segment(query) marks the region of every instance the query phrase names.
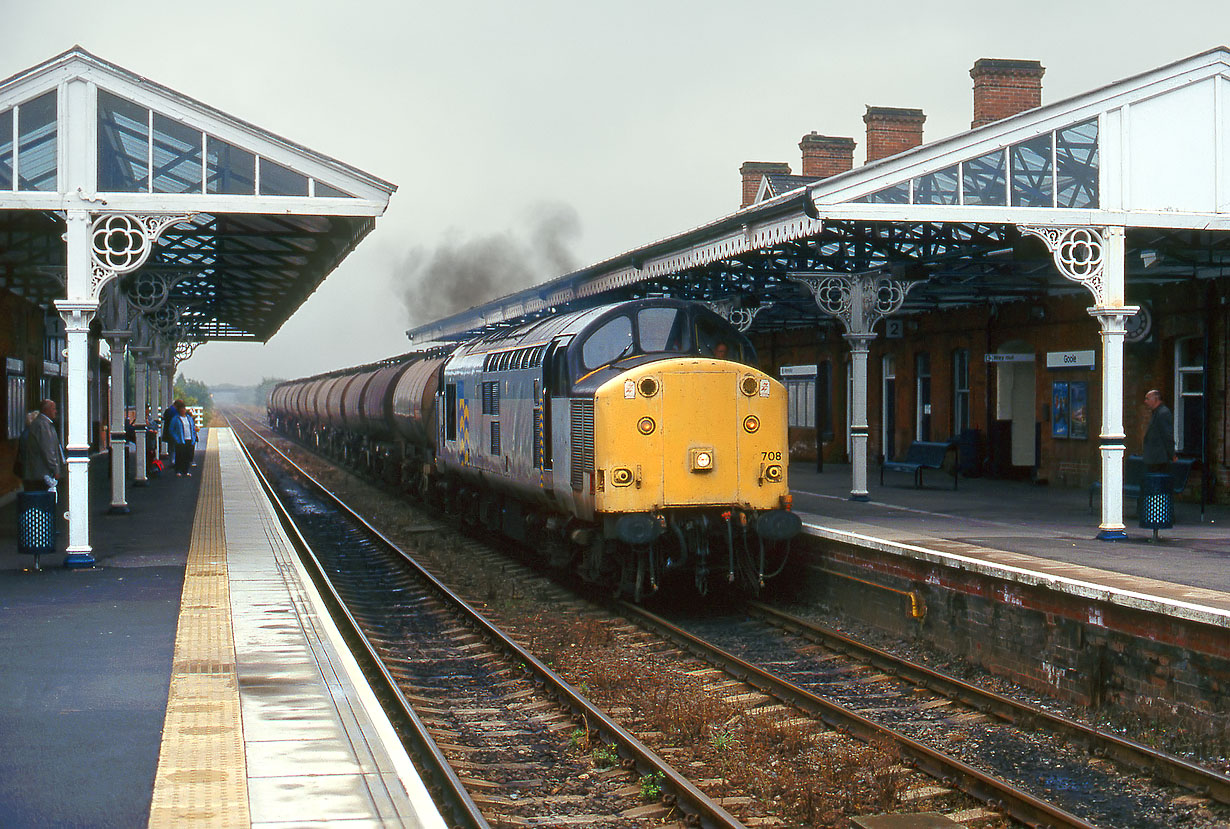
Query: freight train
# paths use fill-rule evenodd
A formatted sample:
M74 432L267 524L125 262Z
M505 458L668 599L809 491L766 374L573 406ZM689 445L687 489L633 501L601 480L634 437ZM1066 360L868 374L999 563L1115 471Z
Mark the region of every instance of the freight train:
M471 524L489 528L521 542L555 566L575 570L587 581L606 584L639 602L674 577L688 577L702 595L717 583L755 594L784 565L790 541L801 529L788 489L787 401L784 386L756 368L752 344L723 318L699 303L652 297L551 316L456 345L427 348L377 363L281 383L267 401L271 425L358 469L396 485Z

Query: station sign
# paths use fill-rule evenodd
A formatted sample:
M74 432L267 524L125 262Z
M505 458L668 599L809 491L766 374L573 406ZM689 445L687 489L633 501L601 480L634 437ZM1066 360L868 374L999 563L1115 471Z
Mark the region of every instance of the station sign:
M993 354L989 353L985 355L985 363L1030 363L1035 362L1035 355L1031 353L1027 354L1016 353L1002 354Z
M6 367L7 373L14 374L24 374L24 362L22 359L9 357L6 360Z
M1047 352L1046 361L1047 369L1084 369L1095 370L1096 350L1080 350L1077 351Z
M813 364L811 365L782 366L779 371L781 377L786 378L814 378L817 374L817 366Z

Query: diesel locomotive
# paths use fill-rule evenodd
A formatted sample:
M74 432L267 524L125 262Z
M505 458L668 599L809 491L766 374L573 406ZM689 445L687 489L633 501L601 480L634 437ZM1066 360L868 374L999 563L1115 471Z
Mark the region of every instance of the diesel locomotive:
M551 316L458 345L429 348L376 363L283 383L272 391L267 407L272 427L310 443L344 463L392 483L462 519L520 541L555 566L573 569L588 581L607 584L639 601L674 577L688 577L703 595L716 581L753 594L784 565L790 539L802 529L789 495L786 396L784 386L756 368L752 344L725 320L701 304L654 297Z

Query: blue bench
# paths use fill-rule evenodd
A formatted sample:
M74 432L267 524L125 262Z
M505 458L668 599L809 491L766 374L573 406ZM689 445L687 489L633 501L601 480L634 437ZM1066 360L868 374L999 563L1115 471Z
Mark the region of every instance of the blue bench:
M1130 455L1125 458L1123 478L1123 495L1125 503L1131 500L1139 500L1141 493L1141 488L1146 469L1141 455ZM1188 485L1194 460L1190 458L1183 458L1171 462L1168 469L1172 479L1172 495L1177 496L1183 493ZM1094 512L1095 496L1099 495L1103 484L1099 481L1095 481L1090 485L1089 500L1089 510Z
M952 443L944 442L913 441L908 448L903 460L895 461L884 460L881 465L880 484L884 484L884 471L913 472L916 488L922 488L922 469L942 469L947 452L954 447ZM955 463L952 470L954 491L957 488L957 471Z

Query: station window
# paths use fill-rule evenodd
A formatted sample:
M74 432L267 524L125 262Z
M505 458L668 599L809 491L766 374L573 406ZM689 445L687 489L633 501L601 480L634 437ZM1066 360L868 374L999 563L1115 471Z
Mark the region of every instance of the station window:
M253 195L255 191L255 155L210 135L206 142L206 193L229 195Z
M806 366L786 366L781 369L782 381L787 391L788 413L788 425L792 427L815 428L816 378L814 368Z
M1205 406L1204 394L1205 386L1205 337L1189 337L1178 340L1175 345L1175 409L1174 414L1176 451L1194 455L1202 455L1204 446Z
M58 189L57 144L57 96L54 90L16 107L16 129L18 136L17 159L17 190L52 192Z
M13 132L14 110L0 112L0 189L7 190L13 190Z
M970 428L970 387L969 354L968 349L961 348L953 350L953 434L958 435L964 430Z
M916 353L915 362L915 375L916 405L915 440L930 441L932 408L931 395L931 375L929 353L925 352Z
M19 438L25 426L26 392L26 377L21 374L10 374L7 378L7 436L11 441Z
M308 196L308 177L267 159L260 158L260 183L259 188L261 195L284 196Z

